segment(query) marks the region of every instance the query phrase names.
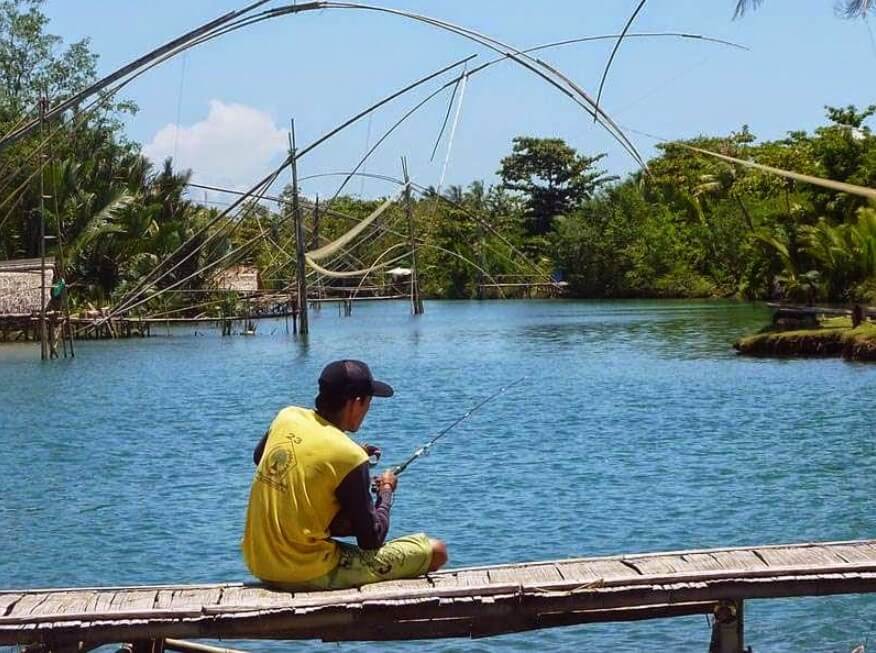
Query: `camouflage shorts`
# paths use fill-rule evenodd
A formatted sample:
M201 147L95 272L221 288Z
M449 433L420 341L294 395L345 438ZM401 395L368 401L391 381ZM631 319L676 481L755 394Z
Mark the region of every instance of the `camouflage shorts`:
M425 574L431 565L432 550L429 538L423 533L405 536L386 542L380 549L366 550L344 542L338 542L340 549L340 559L337 567L325 575L298 585L298 589L315 590L330 590L356 587L377 582L417 577Z

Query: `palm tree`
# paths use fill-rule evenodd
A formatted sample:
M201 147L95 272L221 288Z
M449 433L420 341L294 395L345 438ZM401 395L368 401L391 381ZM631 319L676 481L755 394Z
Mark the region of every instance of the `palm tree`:
M838 3L838 12L846 18L852 18L863 17L871 10L876 8L876 0L840 0ZM749 8L755 8L759 6L763 0L738 0L734 17L735 18L741 17Z

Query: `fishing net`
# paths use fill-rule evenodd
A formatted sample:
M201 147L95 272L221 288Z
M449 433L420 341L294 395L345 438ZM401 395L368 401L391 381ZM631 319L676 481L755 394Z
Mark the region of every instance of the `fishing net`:
M313 264L313 261L318 261L336 253L354 240L378 218L386 211L386 209L398 200L407 187L405 187L395 195L389 198L379 207L372 213L354 227L334 241L319 248L306 253L306 257L311 266L317 269Z

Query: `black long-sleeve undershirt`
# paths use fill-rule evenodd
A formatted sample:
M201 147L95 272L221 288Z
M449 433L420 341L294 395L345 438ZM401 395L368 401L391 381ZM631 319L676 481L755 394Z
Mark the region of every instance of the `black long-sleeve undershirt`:
M363 549L376 549L382 546L389 530L393 493L391 489L381 489L376 504L372 501L370 489L371 483L368 461L348 473L336 489L335 494L341 505L341 513L349 516L353 534L356 538L358 546Z

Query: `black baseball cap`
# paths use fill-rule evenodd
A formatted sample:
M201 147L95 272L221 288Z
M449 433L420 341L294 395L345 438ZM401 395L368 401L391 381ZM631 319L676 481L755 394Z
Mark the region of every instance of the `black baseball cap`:
M319 389L320 393L352 398L368 396L387 397L393 396L394 390L389 384L375 380L367 364L357 360L340 360L329 363L323 370L319 378Z

